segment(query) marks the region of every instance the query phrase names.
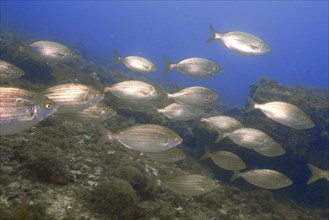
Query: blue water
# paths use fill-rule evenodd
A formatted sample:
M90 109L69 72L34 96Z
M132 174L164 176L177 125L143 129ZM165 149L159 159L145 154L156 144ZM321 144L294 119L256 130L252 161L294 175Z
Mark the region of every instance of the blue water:
M147 57L156 63L159 70L152 75L164 82L177 82L184 86L199 85L207 86L218 93L221 100L234 105L244 105L250 84L257 82L261 75L276 79L281 83L298 84L323 88L328 86L328 1L273 1L269 2L251 1L218 2L212 1L180 1L160 2L140 1L136 2L130 1L117 2L59 1L44 2L38 1L1 1L1 25L28 32L38 40L45 39L68 43L82 42L93 54L108 60L114 59L113 51L117 49L123 56L132 55L139 55ZM257 35L270 45L272 52L264 56L250 57L242 56L226 48L222 42L216 41L206 45L205 41L209 38L209 22L221 33L234 30L247 32ZM172 70L166 77L161 76L164 68L163 55L167 56L171 61L175 62L188 57L203 57L214 61L224 69L223 73L212 78L198 79L183 75L176 70Z

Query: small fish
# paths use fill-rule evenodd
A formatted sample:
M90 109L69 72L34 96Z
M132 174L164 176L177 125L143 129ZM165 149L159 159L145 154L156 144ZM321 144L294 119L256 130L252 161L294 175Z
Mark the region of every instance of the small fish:
M279 123L295 129L308 129L314 127L314 122L301 110L297 107L289 103L276 101L277 102L270 102L263 104L259 104L254 101L249 97L248 96L249 108L245 111L250 111L256 109L260 109L266 116L275 121Z
M308 162L308 166L312 174L308 181L307 180L307 184L310 184L322 178L324 178L329 181L329 170L323 170L309 163Z
M207 105L215 101L218 97L218 95L213 91L212 90L205 87L199 86L191 86L193 87L188 87L179 91L175 93L171 94L168 93L168 98L174 99L177 102L184 104L196 106L202 106Z
M252 170L244 172L234 171L234 173L231 179L231 181L232 181L240 177L244 178L246 181L256 186L267 189L277 189L289 186L293 183L287 176L277 171L268 169L258 169L256 170Z
M216 130L219 135L217 139L216 138L216 143L220 141L223 137L223 133L228 133L232 132L237 129L245 127L239 122L239 121L231 117L225 116L214 116L206 118L201 118L200 122L206 122L212 129Z
M59 106L57 113L59 114L77 112L90 107L96 104L104 98L104 94L87 85L77 84L63 84L51 87L41 93L46 96L50 99L56 102Z
M167 75L167 74L171 69L175 67L181 72L184 74L194 77L201 78L206 78L214 76L221 72L222 72L222 68L215 63L207 59L203 58L189 58L182 60L177 63L173 63L170 61L165 56L163 57L165 62L166 68L163 73L163 75Z
M278 143L273 140L273 139L263 132L257 129L249 128L241 128L229 133L224 133L223 136L224 138L227 137L231 139L234 143L239 145L240 146L255 150L257 152L263 155L263 156L272 157L278 156L284 154L285 152L284 148Z
M159 185L164 187L176 193L188 196L196 196L204 194L214 190L219 187L219 182L218 180L214 180L206 176L205 176L194 174L179 173L181 172L177 173L173 173L164 175L159 182Z
M196 107L188 105L176 103L173 103L169 105L162 109L157 109L158 112L163 114L167 117L174 120L183 121L187 121L192 120L204 114L204 111Z
M139 56L131 56L121 57L117 50L116 52L115 50L115 57L116 57L112 64L114 64L118 63L120 61L129 69L133 71L134 71L146 74L147 73L153 72L157 70L157 68L155 64L149 60L143 57Z
M156 162L167 163L171 163L179 161L185 159L186 157L185 153L179 148L178 147L174 147L167 150L159 152L147 153L145 154L154 161Z
M182 138L180 136L170 129L159 125L151 124L145 124L141 125L135 125L122 130L115 133L112 133L102 126L98 126L98 130L102 136L99 139L97 144L100 145L112 140L116 140L128 148L138 151L145 152L157 152L164 151L176 146L182 142Z
M76 57L78 57L77 56L76 52L75 52L66 46L62 44L52 41L37 41L32 43L27 46L22 48L31 58L40 61L50 62L53 61L69 61Z
M256 36L249 33L236 31L228 32L221 34L219 34L211 24L209 24L211 33L211 35L207 42L208 43L216 39L218 39L222 40L222 41L226 47L242 55L249 56L254 56L261 55L269 53L271 49L268 44L266 44L263 40Z
M76 112L69 113L60 115L65 119L70 121L74 121L76 122L89 124L90 123L99 123L103 122L116 115L117 115L115 110L107 105L103 103L100 102L95 105L83 110Z
M13 64L3 60L0 60L0 83L6 82L20 77L24 75L24 71Z
M120 82L116 84L111 87L106 87L104 88L104 92L110 92L115 96L120 99L130 102L141 102L155 100L161 97L162 97L162 93L158 90L152 85L148 83L142 81L132 80L128 80L126 81Z
M0 135L7 135L16 134L30 128L49 116L56 112L58 107L56 103L46 97L36 93L27 90L11 87L0 87Z
M226 151L219 151L211 153L209 150L208 146L205 146L205 153L200 159L200 160L204 160L210 157L215 164L224 169L229 170L233 170L231 171L237 170L241 170L246 168L246 164L242 161L240 157L239 157L233 153Z

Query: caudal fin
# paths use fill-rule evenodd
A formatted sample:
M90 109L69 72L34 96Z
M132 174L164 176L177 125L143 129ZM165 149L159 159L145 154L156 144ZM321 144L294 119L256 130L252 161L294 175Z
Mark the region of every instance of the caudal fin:
M242 173L237 170L235 170L234 169L233 174L231 178L230 181L233 181L238 178L242 176L241 175Z
M207 43L209 43L214 40L220 38L220 35L210 23L209 22L209 26L211 34L209 38L206 42Z
M204 155L198 160L204 160L210 157L210 153L211 154L207 145L205 145L205 151Z
M163 73L163 74L165 77L172 68L173 64L166 56L165 56L163 56L163 57L165 64L165 69Z
M248 96L247 95L247 100L248 102L246 107L245 112L249 112L253 110L255 110L255 106L257 103L252 99Z
M121 59L119 52L116 50L114 51L115 57L115 58L112 62L113 65L118 63Z
M321 174L323 171L323 170L309 163L308 162L308 166L312 174L308 181L307 180L307 184L310 184L320 179L321 177L322 179Z
M110 140L111 140L111 132L107 130L104 126L100 125L97 125L97 130L99 133L99 137L97 139L97 146L100 146L104 144Z
M224 135L222 131L217 131L218 133L218 135L215 141L215 143L217 143L221 141L224 137ZM227 137L227 134L226 135Z

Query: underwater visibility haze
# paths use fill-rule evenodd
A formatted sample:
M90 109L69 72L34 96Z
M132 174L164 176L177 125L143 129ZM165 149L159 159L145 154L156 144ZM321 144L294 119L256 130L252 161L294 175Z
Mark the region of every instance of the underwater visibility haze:
M0 219L121 219L126 220L223 219L230 220L259 219L263 220L282 219L327 220L329 216L329 113L328 26L328 1L5 1L1 3L0 69Z

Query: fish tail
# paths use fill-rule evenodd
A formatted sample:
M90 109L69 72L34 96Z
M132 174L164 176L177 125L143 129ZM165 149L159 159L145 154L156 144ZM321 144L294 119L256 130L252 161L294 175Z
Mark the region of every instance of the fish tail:
M248 101L247 106L245 110L246 113L256 109L255 106L257 103L252 99L248 96L247 97L247 103Z
M309 163L308 162L308 166L312 174L308 181L307 180L307 184L310 184L320 179L321 178L321 174L323 171L323 170Z
M212 41L216 39L216 37L219 37L220 35L213 26L209 23L209 26L211 34L209 38L206 42L206 43L210 43Z
M237 170L233 170L233 174L230 180L231 181L233 181L238 178L241 177L242 172L241 174L241 172Z
M111 92L112 90L112 88L110 87L104 87L104 93Z
M224 133L220 131L218 131L218 135L215 141L215 143L217 143L221 141L224 137ZM225 134L226 136L225 137L229 134Z
M204 155L198 160L204 160L210 157L210 153L209 149L207 145L205 145L205 151Z
M113 138L111 138L112 133L105 128L104 126L100 125L97 126L97 131L98 131L100 135L97 139L97 146L100 146L104 144Z
M165 56L163 56L163 57L165 64L165 69L163 73L163 74L165 77L172 68L172 64L174 64Z
M113 65L118 63L121 59L119 52L116 50L114 52L115 56L115 60L112 61L112 63Z

